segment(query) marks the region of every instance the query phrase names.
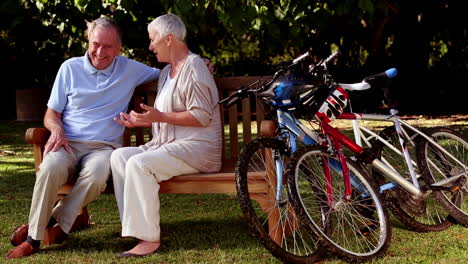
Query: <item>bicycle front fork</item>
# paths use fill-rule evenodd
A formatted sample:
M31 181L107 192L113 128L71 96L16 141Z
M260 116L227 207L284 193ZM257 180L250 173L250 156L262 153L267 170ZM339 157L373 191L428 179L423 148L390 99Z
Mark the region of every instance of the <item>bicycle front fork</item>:
M342 174L344 183L345 191L344 197L341 198L345 201L351 200L352 188L352 183L353 181L348 167L346 158L343 153L341 146L341 143L332 141L335 150L339 161L339 165L334 159L330 159L325 157L322 158L324 172L326 180L326 185L327 201L329 206L332 207L334 202L333 199L333 195L332 169L337 172Z

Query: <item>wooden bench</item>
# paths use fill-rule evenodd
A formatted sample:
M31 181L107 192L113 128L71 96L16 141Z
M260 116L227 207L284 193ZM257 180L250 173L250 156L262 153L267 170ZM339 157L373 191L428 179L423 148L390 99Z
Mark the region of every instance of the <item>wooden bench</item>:
M220 107L222 124L223 144L222 167L221 171L216 173L209 173L184 175L175 177L160 184L160 193L193 194L222 193L236 193L235 176L235 164L239 156L240 148L240 143L246 144L253 138L252 131L252 123L256 124L257 130L257 135L272 136L274 132L273 122L264 120L263 107L257 107L257 103L245 98L242 102L227 109ZM258 201L263 210L269 213L269 233L275 241L280 242L282 236L278 229L279 213L271 208L275 207L264 196L274 197L275 186L270 185L277 180L266 180L266 177L258 177L264 180L255 179L255 185L249 189L251 197ZM50 134L46 128L29 128L26 133L26 141L33 145L36 172L41 161L45 144ZM224 77L215 79L219 91L220 97L223 98L236 90L242 85L250 84L260 77ZM152 82L137 87L131 101L129 108L137 111L141 110L139 106L142 101L152 106L155 99L156 83ZM150 132L141 128L126 129L123 139L124 146L140 145L151 138ZM59 198L69 193L73 186L73 181L62 186L58 194ZM104 193L112 193L112 180ZM240 122L242 126L242 133L237 129Z

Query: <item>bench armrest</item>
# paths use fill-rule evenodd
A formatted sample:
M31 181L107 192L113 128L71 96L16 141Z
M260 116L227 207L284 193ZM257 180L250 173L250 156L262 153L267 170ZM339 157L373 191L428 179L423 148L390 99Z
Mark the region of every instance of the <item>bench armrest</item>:
M36 144L45 145L50 135L50 132L45 128L28 128L25 135L26 142L29 144Z
M50 132L45 128L28 128L25 135L25 139L28 144L32 144L33 146L35 169L37 171L39 166L42 161L43 157L43 153L44 147L50 135Z

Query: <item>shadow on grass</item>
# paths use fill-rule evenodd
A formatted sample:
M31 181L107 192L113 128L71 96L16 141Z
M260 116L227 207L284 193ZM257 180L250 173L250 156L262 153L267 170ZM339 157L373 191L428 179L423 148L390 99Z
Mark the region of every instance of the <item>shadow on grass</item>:
M168 253L173 251L188 250L203 250L218 249L225 250L255 247L260 245L258 241L249 234L247 225L241 219L229 218L210 221L184 221L165 223L161 223L162 235L161 239L162 243L161 253ZM133 238L122 238L120 235L120 224L116 223L94 225L89 229L71 234L63 244L43 248L43 252L52 253L66 251L78 251L83 253L114 252L119 252L127 250L136 245L137 240Z
M34 169L34 162L32 161L21 161L7 160L3 160L2 159L1 164L5 166L11 165L9 166L27 167L23 170L26 171L31 171L31 169Z

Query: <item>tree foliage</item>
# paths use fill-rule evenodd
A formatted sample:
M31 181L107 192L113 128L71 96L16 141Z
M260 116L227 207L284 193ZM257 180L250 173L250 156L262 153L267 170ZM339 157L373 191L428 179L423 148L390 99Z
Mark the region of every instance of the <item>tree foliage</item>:
M394 89L395 97L408 110L419 110L410 105L418 98L435 103L434 96L448 100L449 95L455 92L455 86L461 85L467 81L467 24L458 22L467 6L467 1L443 0L284 0L159 0L5 0L0 4L2 63L8 66L13 88L38 86L50 89L60 63L67 58L82 55L87 47L84 37L85 20L91 20L103 15L113 17L121 26L124 33L124 54L153 66L159 66L153 55L148 52L147 24L157 16L169 12L181 16L188 28L187 41L192 51L210 59L216 66L218 75L264 75L273 73L272 65L294 56L311 48L317 56L325 57L333 50L340 49L342 56L336 66L336 71L342 81L358 81L367 74L376 73L390 67L398 67L401 73L398 84ZM465 108L451 105L450 111L466 112ZM357 98L363 101L375 96L371 94ZM436 110L429 107L423 110Z

